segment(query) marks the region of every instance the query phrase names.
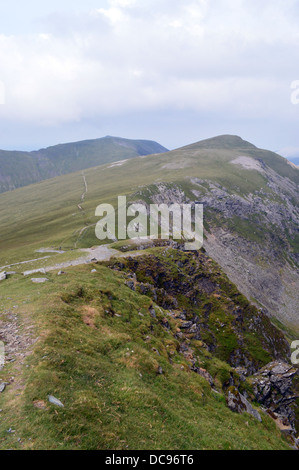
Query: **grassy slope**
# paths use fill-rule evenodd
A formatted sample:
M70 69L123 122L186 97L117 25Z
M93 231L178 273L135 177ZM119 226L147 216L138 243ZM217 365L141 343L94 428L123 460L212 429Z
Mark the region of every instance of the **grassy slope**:
M228 409L221 391L222 376L229 377L230 367L217 358L212 361L207 352L202 351L221 394L213 392L207 382L198 375L189 371L189 364L178 350L178 342L173 336L178 326L176 321L167 316L170 326L169 333L160 323L167 312L157 309L157 320L149 315L151 299L129 289L125 284L124 273L116 272L103 265L95 265L96 273L91 274L91 266L85 266L69 269L66 276L50 275L50 282L43 285L33 285L28 278L10 278L1 294L1 320L6 318L4 312L13 311L18 314L21 336L29 322L35 326L34 334L40 337L27 360L19 356L16 362L9 364L0 374L1 379L11 383L0 397L0 448L5 449L190 449L287 449L288 445L282 438L273 421L264 414L262 424L247 414L237 415ZM47 403L49 393L60 399L66 407L59 408ZM159 366L164 370L162 375L156 374ZM8 433L10 427L14 432Z
M265 417L261 425L247 415L235 415L226 408L223 395L215 394L201 377L188 371L188 364L176 351L171 365L168 360L167 347L176 349L173 338L163 329L154 325L148 311L150 299L128 289L124 284L123 274L98 265L96 274L91 275L89 266L68 269L68 276L49 275L51 282L44 285L33 285L28 278L16 275L0 285L1 317L5 319L4 312L15 312L18 316L21 330L33 322L40 340L34 348L34 353L25 361L21 358L6 367L0 377L8 381L15 376L14 381L1 396L0 448L105 448L226 449L283 449L287 447L271 419ZM43 256L35 253L36 249L47 246L70 248L78 241L80 229L97 221L94 215L95 207L102 202L115 203L118 194L133 194L142 187L160 181L185 183L192 177L215 180L232 189L241 187L245 193L267 185L264 178L254 170L245 172L228 161L241 155L260 157L266 152L247 147L231 149L199 148L195 145L192 149L182 149L157 156L138 158L112 168L107 165L84 171L89 188L83 203L80 198L85 189L82 174L78 172L0 195L0 265ZM219 358L208 358L204 361L214 377L228 374L230 368ZM94 235L94 227L90 227L79 240L78 246L87 247L98 243ZM52 394L65 403L65 409L55 408L47 402L47 394ZM153 338L148 345L143 339L147 333ZM158 365L162 366L164 375L156 375ZM95 329L84 323L83 316L86 322L94 322ZM111 316L111 308L122 317ZM16 433L6 433L9 428L15 429ZM160 357L153 351L153 347L161 353ZM296 178L296 171L290 177ZM171 322L171 329L177 326Z
M263 150L255 149L245 144L241 145L237 142L240 148L221 149L217 148L202 148L202 144L196 144L192 146L163 154L132 159L119 166L111 167L107 165L86 170L85 174L88 185L88 192L82 205L84 211L78 210L78 205L81 201L81 195L84 191L84 183L81 173L76 173L59 177L0 195L0 266L21 259L31 259L35 257L34 249L46 246L54 246L73 247L78 239L78 230L96 223L97 219L94 215L96 206L102 202L117 204L117 195L129 195L152 183L165 182L179 182L188 189L192 177L208 179L219 183L233 191L240 191L245 194L261 188L267 188L265 178L255 170L245 170L228 162L241 155L267 159L269 165L275 168L283 166L280 171L294 180L298 179L299 171L291 167L283 158ZM94 227L90 227L79 240L78 247L87 247L98 243L94 233ZM211 143L204 147L211 147Z
M156 142L144 140L131 140L108 136L104 138L79 142L58 145L32 152L10 152L0 150L0 192L24 186L59 175L65 174L107 163L148 154L165 152L167 150Z

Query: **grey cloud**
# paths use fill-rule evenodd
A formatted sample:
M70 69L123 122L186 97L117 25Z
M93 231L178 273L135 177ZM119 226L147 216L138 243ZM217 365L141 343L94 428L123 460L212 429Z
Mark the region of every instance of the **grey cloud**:
M218 121L229 119L233 122L260 119L270 120L275 127L275 116L281 116L294 127L299 110L290 104L290 83L296 79L299 52L298 43L298 26L299 8L296 0L250 0L162 0L112 0L107 4L99 3L99 8L93 8L79 14L74 12L54 13L39 22L39 33L22 36L0 36L0 79L6 83L6 105L0 107L0 121L30 125L57 126L83 122L87 120L118 119L128 114L141 113L148 114L168 112L189 114L197 113L201 120L205 113L214 115Z

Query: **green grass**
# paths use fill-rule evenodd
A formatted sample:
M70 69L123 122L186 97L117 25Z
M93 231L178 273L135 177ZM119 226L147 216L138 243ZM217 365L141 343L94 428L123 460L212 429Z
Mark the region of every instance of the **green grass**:
M19 274L0 284L0 319L7 321L7 312L16 312L21 333L33 325L37 341L29 358L24 360L20 357L0 372L0 378L6 381L14 380L0 396L0 447L4 449L16 448L51 449L282 449L289 448L270 418L263 415L263 422L259 423L247 415L235 415L227 408L222 390L232 371L227 361L237 345L231 313L232 302L240 305L244 314L244 347L258 364L265 364L271 357L260 335L273 336L273 345L280 346L281 334L272 327L269 319L258 318L257 312L220 271L215 262L205 267L217 285L217 297L212 298L203 293L197 296L197 307L182 292L176 296L180 306L190 314L197 313L203 318L206 308L211 303L213 311L199 343L191 339L202 365L212 374L220 394L215 394L200 376L189 371L189 364L178 350L178 341L173 334L178 326L162 308L155 321L148 312L154 298L130 290L125 284L127 268L133 268L122 259L125 269L122 273L103 265L68 268L65 276L57 276L55 272L48 275L50 282L39 286ZM35 253L41 247L61 248L67 250L66 254L52 256L47 260L11 268L18 271L37 268L78 257L73 248L86 248L99 243L94 234L95 208L102 203L117 204L117 195L127 195L129 200L136 194L154 190L158 182L182 187L191 196L191 178L195 177L217 182L229 188L231 193L246 194L266 187L266 181L258 172L245 170L228 162L241 155L268 158L268 164L277 167L276 156L243 144L238 147L218 148L212 142L163 154L129 160L121 166L104 165L84 171L89 190L83 203L80 198L86 188L80 171L0 195L0 266L48 255ZM169 258L165 257L163 248L148 248L147 252L155 262L147 260L139 271L138 281L152 282L152 277L142 268L155 265L158 260L163 268L158 281L161 290L165 280L176 280L178 286L191 274L187 272L188 255L169 252ZM234 227L246 237L260 242L260 233L247 232L247 226L236 219ZM47 402L47 394L53 394L65 404L65 409L55 408ZM207 211L206 226L220 222L213 211ZM113 246L122 251L137 248L126 241ZM209 353L202 343L214 342L216 338L216 354ZM249 333L253 316L257 321L257 337ZM170 332L160 325L164 315L170 322ZM297 171L284 168L285 174L295 180ZM164 294L160 290L157 301L162 303ZM159 364L164 372L163 376L156 374ZM6 433L9 428L16 429L15 433ZM43 404L44 409L35 408L38 403ZM176 261L183 264L178 272ZM279 159L279 165L290 166ZM92 267L96 267L97 273L91 274ZM195 261L193 268L201 271Z
M185 190L191 189L190 178L195 177L220 183L234 191L246 194L267 186L263 176L256 171L244 170L236 165L231 165L229 162L240 155L240 149L196 148L181 149L163 154L129 160L122 165L111 168L107 165L85 170L85 175L88 186L88 191L82 204L81 197L85 189L83 178L81 172L59 177L0 195L0 265L10 264L16 261L35 258L34 251L39 248L48 246L68 249L76 247L89 247L100 242L95 238L94 225L98 220L95 216L95 208L102 203L117 205L117 195L131 195L161 181L181 185ZM244 154L259 157L259 150L242 149ZM296 178L297 171L284 162L289 171L293 170L292 179ZM80 237L78 232L87 226L91 226ZM272 156L274 166L276 157ZM84 210L78 209L79 203Z
M74 172L99 165L110 163L138 156L164 152L167 150L156 142L144 140L131 140L108 136L103 138L78 142L57 145L36 151L28 152L0 150L0 192L4 192L38 182L56 176Z
M31 355L23 364L19 360L2 371L0 377L5 380L14 375L15 380L0 397L1 416L0 425L0 448L5 449L160 449L287 449L288 445L282 438L273 421L264 414L262 424L248 415L233 414L226 406L224 396L213 392L206 381L196 374L189 372L185 358L178 351L178 345L172 334L177 325L169 318L171 328L169 332L150 316L148 309L152 301L125 286L124 274L96 264L97 274L90 274L90 266L71 268L64 277L50 276L51 282L39 286L31 284L29 279L24 278L17 282L13 279L7 281L6 294L1 299L2 309L11 306L6 297L12 297L20 307L18 311L24 325L29 320L35 324L35 333L39 338ZM219 360L213 361L207 354L206 365L210 364L216 379L223 380L229 376L229 367ZM46 401L49 393L64 402L65 408L58 408ZM163 375L156 374L159 364L163 370ZM6 433L11 427L16 433ZM42 404L43 409L37 408L36 404Z

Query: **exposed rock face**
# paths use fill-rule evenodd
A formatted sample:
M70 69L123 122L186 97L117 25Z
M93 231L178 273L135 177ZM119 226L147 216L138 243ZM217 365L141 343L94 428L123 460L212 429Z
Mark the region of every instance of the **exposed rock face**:
M286 363L278 362L272 362L263 368L254 375L253 386L256 401L268 409L270 413L273 413L286 419L291 425L294 430L295 417L294 408L294 403L299 396L294 393L293 386L294 377L298 374L298 370Z
M250 414L255 417L258 421L262 421L261 417L257 410L255 410L245 397L234 387L230 387L227 394L227 404L230 409L234 412L241 413L246 412Z
M193 190L194 195L203 203L206 210L211 212L216 219L220 216L223 220L220 224L211 226L210 233L206 232L205 248L212 258L221 265L230 278L247 297L255 299L264 305L268 310L282 321L290 321L294 324L298 323L297 311L299 279L298 272L290 263L286 262L286 253L293 261L298 262L296 251L290 248L289 240L294 238L298 232L299 219L298 202L298 189L295 183L287 178L283 178L263 163L261 170L267 181L268 188L247 194L237 191L233 194L226 188L213 182L194 179L190 181L203 188L202 183L209 187L203 191ZM208 221L209 217L206 211L205 216Z
M246 240L224 228L214 228L211 233L206 233L207 237L204 244L205 248L212 258L220 264L231 280L235 283L245 296L258 304L262 304L272 317L274 316L284 323L290 323L295 326L298 325L298 317L297 313L299 280L298 271L283 259L275 249L276 242L273 239L273 245L269 244L261 245L255 242Z
M161 254L130 257L122 262L114 259L111 263L111 268L125 272L127 279L125 283L131 290L134 277L134 290L150 297L154 302L149 309L151 317L168 330L169 322L162 309L167 310L167 315L175 320L176 328L172 333L179 344L179 351L189 363L189 369L202 377L213 387L219 387L219 382L202 358L198 348L207 350L212 355L229 364L230 370L222 381L222 390L226 391L227 403L231 410L240 413L247 412L261 422L261 416L252 406L248 400L254 400L261 404L275 421L280 424L283 432L295 434L296 418L294 410L296 403L296 369L287 364L290 356L290 349L284 336L270 321L266 314L249 303L229 281L216 264L203 252L187 252L169 247Z
M230 278L247 297L255 299L264 305L268 310L282 321L290 321L294 324L298 323L297 311L299 279L298 272L290 263L286 262L286 256L298 263L298 255L295 250L290 247L289 241L297 236L299 222L298 199L298 189L295 183L287 178L283 178L263 163L262 172L267 181L268 188L247 194L236 191L234 195L226 187L210 182L205 182L209 189L204 191L193 190L194 195L203 203L206 210L211 212L216 219L220 216L224 221L211 225L210 232L206 232L205 248L212 258L221 265ZM204 181L198 180L191 181L201 186ZM206 213L205 217L208 221L210 215Z
M203 253L195 252L187 254L179 250L173 250L169 249L169 258L152 256L148 257L128 258L124 264L115 263L115 269L128 269L129 280L125 283L128 287L152 298L156 304L165 309L174 312L175 317L180 320L180 331L190 339L202 341L208 351L227 361L233 367L245 367L247 371L247 376L254 374L265 364L273 359L287 361L290 356L289 346L283 335L273 326L265 313L251 305L221 273L217 265ZM136 279L133 286L132 277L135 273ZM257 358L256 352L257 347L260 351ZM154 308L150 315L155 315ZM219 311L219 301L222 306Z
M211 387L215 386L214 385L214 382L212 377L205 369L201 368L193 368L192 370L197 373L206 380L207 380Z
M299 272L295 265L299 260L297 245L299 220L298 199L298 188L295 182L286 177L281 176L261 160L246 157L256 164L255 170L262 175L266 183L262 189L257 183L256 189L251 192L238 187L226 187L215 181L193 178L189 179L188 191L178 183L159 183L134 194L140 201L144 198L158 204L165 204L198 202L204 204L204 220L206 225L204 246L208 254L221 265L225 272L247 298L264 307L270 314L293 326L298 328L298 316L297 312L299 284ZM244 167L244 178L252 181L248 170L254 170ZM232 166L239 166L238 160L231 160Z

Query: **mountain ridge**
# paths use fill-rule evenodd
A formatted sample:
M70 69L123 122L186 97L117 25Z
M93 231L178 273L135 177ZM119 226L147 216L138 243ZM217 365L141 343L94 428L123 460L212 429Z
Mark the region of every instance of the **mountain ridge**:
M9 363L0 374L5 391L1 396L1 407L4 411L0 427L0 439L5 447L54 448L58 447L111 448L123 443L126 448L137 448L141 435L144 446L219 448L284 448L295 446L299 421L297 369L291 366L289 344L298 338L299 251L298 170L280 156L229 136L221 137L199 145L135 159L126 159L116 164L108 164L61 176L0 195L0 266L15 270L4 273L2 301L2 330L10 357L20 361ZM183 204L203 203L204 209L204 246L199 252L186 252L180 243L157 241L154 246L142 246L144 241L100 241L95 237L96 206L105 203L117 206L117 195L126 195L128 203ZM65 406L56 410L46 400L51 395ZM22 336L23 325L34 327L34 337ZM280 439L280 429L289 433L289 443ZM158 407L156 417L162 416L161 423L152 417L153 407ZM15 399L15 390L19 385L26 388ZM251 412L252 416L244 414L244 401ZM17 430L16 434L6 432L10 426ZM156 434L147 435L149 424ZM114 259L106 257L107 250ZM99 416L102 423L99 435ZM24 363L24 354L30 354Z
M136 140L126 139L118 137L107 136L100 138L62 144L56 145L29 152L0 150L0 193L12 190L58 176L82 170L103 164L150 154L167 152L167 149L156 142L148 140Z
M257 149L257 147L251 143L243 139L237 135L225 134L221 135L202 140L186 146L181 147L180 150L187 149L209 148L216 149L225 149L236 148L253 149Z
M108 164L84 170L84 179L81 171L56 178L4 194L0 197L1 235L2 254L0 264L4 266L22 260L35 258L35 250L47 246L62 247L68 250L74 248L89 248L100 243L95 236L94 228L98 220L95 216L95 209L102 201L114 205L117 201L117 195L127 195L130 202L143 201L147 203L189 203L193 201L204 202L205 222L205 244L210 256L222 266L231 279L247 297L266 308L271 316L277 318L287 326L299 328L296 311L297 293L298 275L297 267L299 263L298 196L299 170L288 163L286 159L272 152L246 145L247 149L240 149L239 145L242 140L237 138L238 148L206 148L206 142L201 149L185 148L140 158L124 160L118 165ZM85 179L89 189L82 204L82 194L85 190ZM19 230L14 229L17 219ZM20 245L20 235L24 239Z

